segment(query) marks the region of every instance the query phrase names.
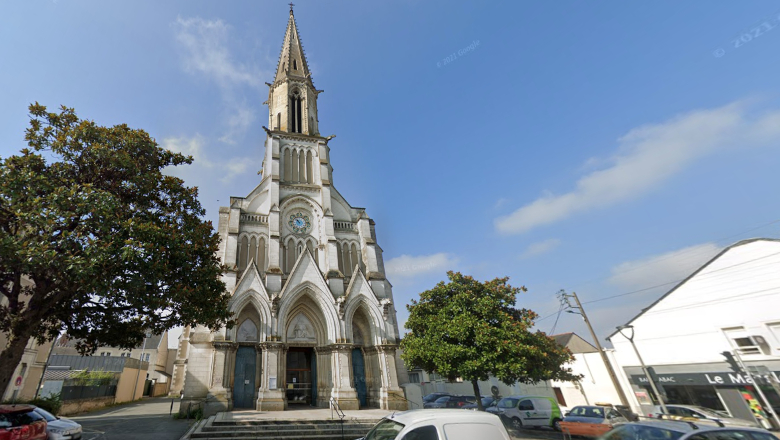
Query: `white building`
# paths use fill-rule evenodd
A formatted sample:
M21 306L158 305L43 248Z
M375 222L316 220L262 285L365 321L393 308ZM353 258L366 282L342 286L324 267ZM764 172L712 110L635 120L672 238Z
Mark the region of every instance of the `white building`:
M183 386L183 409L188 403L205 402L205 414L231 409L284 410L290 405L327 407L331 398L343 409L367 408L406 409L406 404L397 379L396 362L398 330L391 286L385 277L382 251L377 242L374 223L363 209L351 206L335 188L328 143L332 138L319 134L317 98L322 91L315 88L291 10L275 77L269 86L267 135L260 183L245 197L230 197L230 206L220 208L218 232L221 238L218 258L231 269L222 277L233 297L229 305L239 325L214 332L202 327L185 330L180 341L179 355L174 366L173 392Z
M597 348L575 333L566 333L553 336L557 343L567 348L572 352L574 359L567 367L571 368L573 374L582 375L582 380L575 382L549 381L559 405L570 408L579 405L593 405L597 403L610 403L616 405L620 404L620 397L613 385L607 368ZM611 350L607 350L608 356L612 355Z
M727 248L630 321L634 332L634 342L645 363L653 370L660 393L665 395L667 403L693 404L727 411L736 417L751 419L758 405L763 405L758 395L755 384L751 384L745 372L729 363L722 353L738 351L748 369L756 373L758 384L771 402L772 407L780 408L780 396L776 387L777 375L780 369L780 239L752 239L739 242ZM647 414L655 400L629 340L616 331L608 337L615 348L616 361L623 371L623 387L636 406Z

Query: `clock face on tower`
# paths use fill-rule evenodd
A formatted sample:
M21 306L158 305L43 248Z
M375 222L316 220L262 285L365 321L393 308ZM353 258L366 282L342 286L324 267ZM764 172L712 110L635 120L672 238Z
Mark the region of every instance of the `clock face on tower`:
M301 212L296 212L289 216L288 226L296 233L307 233L311 228L310 216Z

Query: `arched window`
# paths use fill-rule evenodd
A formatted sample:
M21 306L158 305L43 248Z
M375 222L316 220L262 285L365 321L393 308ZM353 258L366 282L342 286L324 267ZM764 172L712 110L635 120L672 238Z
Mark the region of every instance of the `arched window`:
M258 269L263 274L266 270L266 243L264 237L260 237L259 242L257 260Z
M257 265L257 258L256 260L257 252L257 242L255 237L252 237L250 241L249 248L249 250L247 259L247 263L248 265L251 261L252 262Z
M243 272L246 267L247 263L248 243L248 239L245 235L241 240L239 245L238 254L239 254L238 259L238 268L239 272Z
M277 130L280 130L281 126L281 112L277 113L276 125L275 129Z
M292 182L299 182L298 151L293 149L291 159L291 164L292 172L290 180Z
M359 261L358 256L357 246L354 244L352 244L351 249L351 263L354 268L355 263L356 265ZM362 264L361 267L362 269Z
M344 261L342 251L342 247L341 243L337 242L336 245L337 259L338 269L342 274L346 273L344 271Z
M289 239L286 243L285 248L285 266L284 271L286 275L290 273L295 262L295 243L293 239Z
M307 179L307 183L312 184L313 184L313 156L311 152L312 151L308 151L306 156L307 166L307 173L306 171Z
M297 60L295 59L293 59L293 69L296 70L297 70Z
M300 95L298 90L295 90L290 98L291 126L290 132L297 133L302 133L302 98Z
M310 116L309 119L308 133L312 135L315 134L314 128L313 117Z
M342 246L343 255L344 273L348 277L352 276L352 272L354 267L351 263L352 263L350 255L349 247L349 243L344 243Z
M282 179L285 181L290 181L292 177L292 166L291 151L289 148L285 150L284 157L283 175Z
M299 158L298 156L299 161L298 166L299 164L299 182L302 183L306 183L307 181L306 170L306 157L305 159L306 153L302 150L300 151L299 152Z

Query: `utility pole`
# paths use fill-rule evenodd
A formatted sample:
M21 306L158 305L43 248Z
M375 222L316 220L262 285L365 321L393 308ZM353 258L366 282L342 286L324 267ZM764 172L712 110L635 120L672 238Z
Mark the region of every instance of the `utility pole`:
M626 396L618 380L615 372L611 364L594 331L582 305L575 292L568 294L563 290L559 292L570 309L578 309L580 312L575 312L571 310L567 311L570 313L579 313L582 317L589 330L595 344L606 367L614 387L620 399L622 405L630 408L630 405ZM576 307L572 306L568 299L573 297L577 305Z

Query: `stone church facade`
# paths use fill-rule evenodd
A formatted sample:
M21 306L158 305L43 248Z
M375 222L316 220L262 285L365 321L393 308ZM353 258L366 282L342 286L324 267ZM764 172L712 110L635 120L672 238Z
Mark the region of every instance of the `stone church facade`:
M230 306L237 325L214 332L202 327L185 329L180 340L179 353L174 366L173 393L183 392L181 409L196 403L203 404L205 413L243 408L262 410L285 410L294 405L328 407L332 399L343 409L375 408L406 409L407 405L398 382L397 353L399 336L391 286L386 279L381 249L376 242L375 223L362 208L352 207L334 187L328 142L333 138L320 136L316 105L320 90L315 89L291 9L276 75L268 96L269 115L261 182L245 197L230 197L230 206L220 208L218 230L221 240L218 257L230 268L222 277L232 295Z

